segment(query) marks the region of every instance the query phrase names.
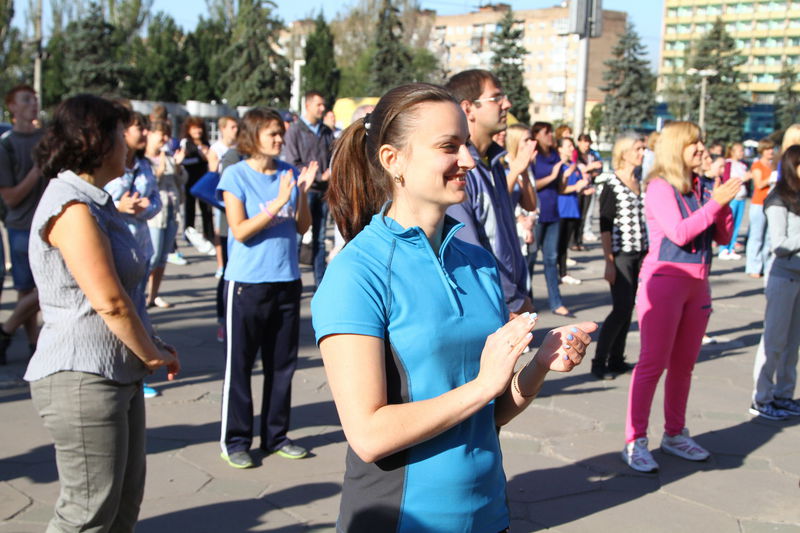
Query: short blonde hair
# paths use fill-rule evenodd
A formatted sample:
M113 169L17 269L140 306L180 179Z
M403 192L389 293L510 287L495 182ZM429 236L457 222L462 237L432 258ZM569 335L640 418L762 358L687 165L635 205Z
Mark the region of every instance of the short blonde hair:
M529 127L518 123L508 126L506 133L505 147L508 153L507 158L512 159L516 157L519 148L519 144L525 133L531 134Z
M616 170L620 169L622 165L624 156L633 147L636 142L641 140L640 136L634 132L625 132L618 136L612 150L612 168Z
M782 142L781 149L781 153L785 152L790 146L795 145L800 145L800 124L793 124L785 131Z
M687 168L683 159L683 152L685 148L702 140L700 127L691 122L673 122L665 126L655 145L655 161L653 169L647 177L647 182L655 178L661 177L683 194L690 192L692 185L692 169Z

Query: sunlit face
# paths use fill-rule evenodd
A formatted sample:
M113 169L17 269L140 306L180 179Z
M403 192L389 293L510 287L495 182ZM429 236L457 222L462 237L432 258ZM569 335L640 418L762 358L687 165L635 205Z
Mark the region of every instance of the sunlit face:
M685 167L689 169L695 169L700 167L702 163L702 157L705 150L703 142L699 140L686 146L683 150L682 156Z
M736 160L741 160L744 156L744 147L740 144L735 144L731 149L731 159Z
M773 160L775 153L775 149L773 148L766 148L762 153L761 157L765 160L770 162Z
M476 165L466 145L469 136L469 132L465 115L456 104L448 102L429 102L418 105L414 111L417 119L407 145L399 152L395 171L389 169L390 174L398 173L403 176L403 185L396 185L395 197L407 202L414 206L428 205L432 204L442 208L463 202L466 198L466 173Z
M641 141L636 141L628 151L624 154L623 158L626 162L635 167L641 166L643 160L645 147L644 143Z
M38 100L35 93L25 90L21 90L15 93L13 100L9 105L9 109L16 120L24 122L32 122L37 119L39 109Z
M167 136L166 136L160 131L154 130L148 132L147 137L147 148L154 150L160 150L167 140Z
M234 143L238 133L238 123L234 120L228 120L228 122L222 127L220 131L222 139L225 144L229 146Z
M134 123L125 129L124 138L128 148L133 151L145 149L147 139L146 138L148 131L144 126L138 123Z
M197 143L202 141L203 129L201 126L193 125L188 128L188 133L191 139Z
M545 128L538 131L536 135L535 139L538 145L543 147L549 150L554 146L554 134L551 128Z
M589 151L591 145L590 141L586 140L578 140L578 148L581 153L585 153Z
M562 158L566 158L571 159L574 151L574 143L568 140L560 142L559 150L559 154Z
M486 131L493 135L506 129L507 125L507 113L511 106L511 103L508 98L498 86L492 80L486 80L483 85L483 91L477 100L483 100L477 103L473 103L471 109L475 122L479 129ZM485 100L486 98L503 97L501 101L497 102Z
M307 118L316 122L321 120L325 113L325 99L319 96L312 96L306 100L305 104L306 118Z
M323 120L324 124L329 127L329 128L334 129L336 125L336 117L333 111L331 110L330 110L325 113Z
M260 129L258 134L259 150L262 155L272 157L279 157L283 143L284 130L281 123L273 121Z
M709 168L706 174L708 177L715 178L721 176L725 163L724 158L720 157L710 163Z

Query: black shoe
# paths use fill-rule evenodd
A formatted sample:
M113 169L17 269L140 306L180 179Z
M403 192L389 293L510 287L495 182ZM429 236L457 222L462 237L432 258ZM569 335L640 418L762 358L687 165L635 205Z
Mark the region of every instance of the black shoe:
M632 371L635 366L635 364L628 363L623 360L618 362L610 362L608 366L608 371L618 375L624 374Z
M0 365L5 365L7 361L6 354L8 348L10 344L13 336L5 332L2 328L2 324L0 324Z
M610 380L614 379L614 375L608 372L607 371L604 363L600 362L592 361L591 372L597 379L602 380Z

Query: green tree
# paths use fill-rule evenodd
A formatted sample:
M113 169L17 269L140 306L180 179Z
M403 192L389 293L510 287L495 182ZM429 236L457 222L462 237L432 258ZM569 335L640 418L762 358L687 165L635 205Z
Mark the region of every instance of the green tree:
M231 34L225 20L217 18L213 19L201 19L194 30L187 35L184 44L183 55L185 59L184 76L178 87L179 101L193 100L208 101L222 99L223 90L222 83L224 74L230 63L226 52L231 42Z
M775 130L784 130L796 122L800 111L800 99L797 91L794 87L798 82L798 73L791 65L785 64L779 76L780 84L774 96L775 116Z
M241 0L231 44L224 53L230 66L221 78L224 88L223 94L232 105L267 105L275 107L288 105L291 89L291 77L287 60L277 52L278 47L276 39L283 26L280 20L273 17L272 10L276 5L271 2L262 2L258 0Z
M382 0L375 37L375 51L370 64L369 90L371 94L379 95L397 86L414 81L412 70L412 56L408 47L402 41L403 28L399 16L399 9L392 4L391 0Z
M608 135L614 137L624 130L634 128L652 119L655 100L653 85L654 76L651 72L649 62L646 58L647 51L633 25L629 23L611 51L611 59L605 61L606 70L603 74L604 86L600 88L605 94L602 112L603 121L602 125Z
M370 96L370 93L368 89L370 76L370 68L375 50L373 46L362 51L356 58L355 62L342 67L341 72L341 77L339 89L339 94L350 97Z
M490 42L493 53L492 62L492 70L499 80L512 105L509 111L524 124L530 123L529 107L531 103L530 93L524 83L524 58L528 51L521 45L523 34L523 28L515 28L516 22L512 11L508 10L497 25L497 31L491 38Z
M698 71L707 70L715 71L717 75L707 76L705 116L705 129L709 137L729 144L741 140L745 116L743 107L747 104L738 86L743 80L743 76L736 68L744 61L738 56L734 40L726 30L721 19L717 19L709 31L692 44L688 67ZM701 83L699 75L693 76L689 75L685 88L690 106L690 118L696 122L699 118L700 91Z
M141 81L137 88L136 93L145 99L159 101L174 102L178 100L178 88L185 75L186 65L182 44L184 39L183 33L171 16L160 11L152 19L148 25L146 39L137 39L134 46L134 65Z
M46 45L42 69L42 104L43 108L49 108L58 104L69 91L66 84L67 70L65 51L65 47L66 39L64 31L60 31L52 33Z
M105 0L106 4L107 18L108 22L116 28L120 35L120 40L130 42L144 26L148 21L152 6L154 0Z
M123 82L132 76L133 70L131 66L120 61L115 51L119 49L120 45L115 27L104 19L102 8L98 3L92 3L83 17L70 25L64 36L64 84L71 94L86 92L107 95L129 96L130 92Z
M307 36L305 50L305 64L302 69L302 89L304 93L311 90L318 91L324 95L327 105L332 108L337 98L341 74L336 65L334 54L334 44L333 35L321 12L316 19L314 31Z
M604 106L602 103L598 103L593 106L588 119L588 127L589 131L594 133L597 139L599 139L602 131L604 116Z
M5 94L10 88L19 83L26 81L30 82L32 75L29 58L26 56L20 31L11 25L14 14L13 0L0 0L0 94Z

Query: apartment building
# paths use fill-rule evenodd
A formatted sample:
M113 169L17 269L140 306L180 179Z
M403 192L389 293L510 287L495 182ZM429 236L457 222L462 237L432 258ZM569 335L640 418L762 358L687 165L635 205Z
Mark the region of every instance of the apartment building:
M524 59L524 80L533 101L530 107L531 119L572 123L577 87L578 52L578 36L567 34L568 8L564 1L559 7L514 11L517 27L523 30L522 43L528 52ZM486 5L471 13L455 15L436 15L429 48L440 58L443 67L451 74L471 68L491 69L492 54L490 40L497 28L497 24L511 7L505 4ZM627 21L627 14L623 12L603 10L603 36L590 40L586 117L594 105L604 99L602 75L605 69L604 62L611 57L611 50L623 32Z
M721 18L727 30L735 40L737 49L743 60L740 70L747 76L739 87L754 104L771 103L779 84L778 76L784 64L800 66L800 0L665 0L665 12L662 33L661 61L659 71L661 84L666 75L682 72L686 67L686 52L691 42L710 29L716 19ZM800 91L800 83L796 88Z

